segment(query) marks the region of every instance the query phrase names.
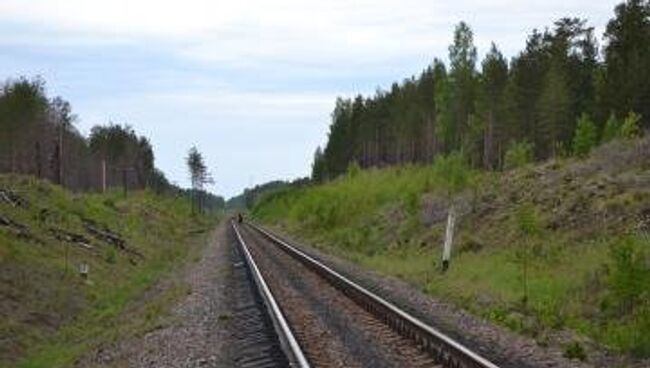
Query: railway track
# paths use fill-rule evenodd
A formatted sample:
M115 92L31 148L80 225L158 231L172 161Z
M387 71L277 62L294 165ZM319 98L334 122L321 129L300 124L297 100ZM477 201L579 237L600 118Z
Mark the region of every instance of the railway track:
M293 367L433 367L456 368L498 368L497 366L456 341L371 292L268 231L250 222L240 227L233 222L232 228L261 294L265 295L264 300L284 352Z
M239 367L256 368L280 368L289 366L298 367L309 367L305 358L265 281L238 231L233 224L232 241L239 245L234 249L230 259L234 263L236 285L233 285L236 291L236 299L238 304L235 308L234 323L234 336L237 342L236 351L234 361Z

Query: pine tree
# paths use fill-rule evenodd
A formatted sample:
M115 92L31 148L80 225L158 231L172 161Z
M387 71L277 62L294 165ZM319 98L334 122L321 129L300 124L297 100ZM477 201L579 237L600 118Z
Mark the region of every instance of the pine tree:
M311 177L314 182L319 183L324 182L327 177L325 159L321 147L319 146L314 153L314 157L312 167L312 173Z
M204 208L205 185L214 182L206 166L202 155L195 146L190 148L186 161L190 175L192 190L191 194L192 212L194 213L195 211L202 212Z
M574 154L580 157L586 156L597 143L597 135L596 128L594 124L586 113L583 113L578 121L573 143L573 150Z
M480 80L480 91L477 104L478 116L484 122L482 162L483 167L487 169L493 169L499 165L502 149L503 139L506 132L503 125L505 118L505 92L508 79L508 67L505 59L494 43L493 43L490 51L486 56L482 63L482 72Z
M548 71L546 75L544 88L537 105L539 117L539 126L535 134L540 156L544 158L557 155L557 143L562 144L561 138L566 129L570 127L570 99L569 92L563 72L558 64L554 63Z
M611 113L604 127L601 140L604 142L608 142L615 139L619 137L620 135L621 124L617 119L615 114Z
M473 33L470 27L464 22L460 22L456 27L454 33L454 43L449 48L451 91L451 122L450 126L451 130L450 135L452 139L449 146L452 151L460 148L463 136L469 129L468 122L469 117L474 111L476 87L476 72L475 68L477 56L477 51L473 41Z
M643 118L642 126L650 128L650 73L650 0L628 0L615 7L615 16L607 25L604 37L606 42L605 50L606 80L604 86L600 91L603 95L602 99L608 109L616 111L620 115L633 111L640 113Z

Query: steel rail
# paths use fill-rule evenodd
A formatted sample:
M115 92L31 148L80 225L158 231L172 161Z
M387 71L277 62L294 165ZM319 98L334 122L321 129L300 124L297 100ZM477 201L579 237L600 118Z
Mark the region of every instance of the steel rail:
M231 225L235 233L246 262L249 268L271 318L276 332L280 340L280 344L292 367L301 368L310 368L310 365L294 335L271 291L263 277L235 223L231 220Z
M289 254L319 274L348 296L381 319L403 336L413 340L423 349L432 354L437 361L445 367L456 368L499 368L498 366L436 329L430 326L381 297L371 292L319 261L273 234L267 230L251 222L246 222L252 227L274 243L278 245Z

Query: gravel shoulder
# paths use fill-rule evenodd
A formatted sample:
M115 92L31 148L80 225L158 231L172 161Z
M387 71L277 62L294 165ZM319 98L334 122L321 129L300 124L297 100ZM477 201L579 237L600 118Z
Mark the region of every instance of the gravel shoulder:
M123 339L109 346L101 347L78 362L77 367L234 367L231 351L232 334L230 330L232 305L231 284L233 265L230 255L231 249L226 233L227 222L223 221L212 233L197 262L193 262L176 272L166 280L162 280L151 292L159 293L172 284L172 279L181 279L185 285L186 294L171 310L168 316L164 316L156 328L140 336Z

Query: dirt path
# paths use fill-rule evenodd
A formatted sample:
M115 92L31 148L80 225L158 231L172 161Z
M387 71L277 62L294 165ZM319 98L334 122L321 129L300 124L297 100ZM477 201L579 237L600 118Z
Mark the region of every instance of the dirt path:
M166 317L159 328L149 332L139 338L131 338L100 349L78 362L77 367L233 367L229 343L232 339L229 327L232 306L229 286L232 276L231 248L225 235L225 224L222 223L213 233L198 262L193 262L178 272L186 284L188 293L172 310L171 315ZM167 282L163 281L155 288L164 288Z

